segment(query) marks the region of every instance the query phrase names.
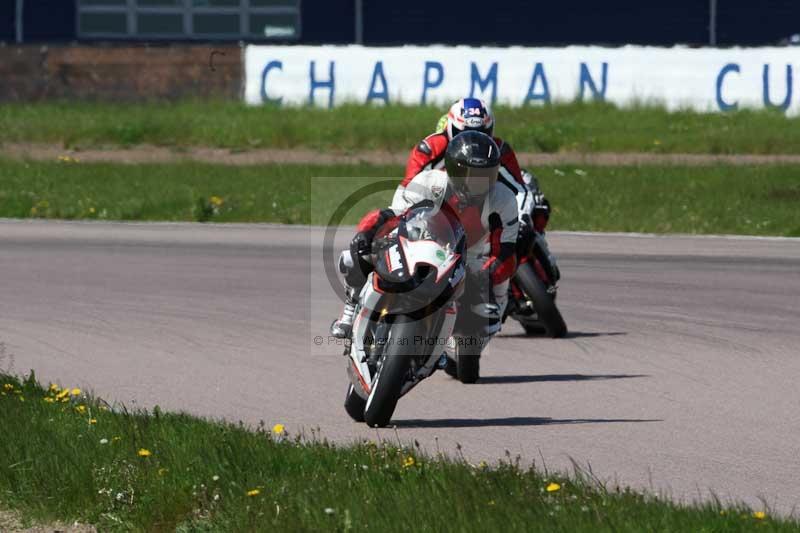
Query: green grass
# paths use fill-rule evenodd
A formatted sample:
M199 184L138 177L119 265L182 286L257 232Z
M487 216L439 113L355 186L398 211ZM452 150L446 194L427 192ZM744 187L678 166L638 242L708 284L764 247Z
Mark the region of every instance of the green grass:
M657 233L722 234L800 236L800 166L734 167L730 165L706 168L670 167L565 168L561 169L547 168L541 171L543 186L554 204L553 225L555 229Z
M375 181L372 177L400 177L402 168L389 166L320 166L300 165L232 166L191 163L135 165L0 161L0 217L78 219L304 223L327 224L335 210L349 194ZM800 236L800 166L774 166L658 167L544 167L537 170L542 186L555 207L550 229L568 230ZM384 191L353 205L342 221L353 224L368 208L389 204L392 191ZM314 176L340 176L336 179L321 179Z
M243 150L268 147L281 148L305 147L341 151L360 151L367 149L407 150L432 130L445 108L393 106L385 107L346 106L334 109L255 107L225 102L161 104L57 103L0 104L0 142L35 142L58 143L68 147L127 146L146 143L179 147L190 146L212 146ZM511 142L518 151L547 152L574 151L584 152L729 153L800 153L800 118L788 118L776 111L742 111L725 114L706 114L689 111L670 113L663 108L642 106L623 110L608 104L576 104L515 108L497 106L497 134Z
M104 403L76 390L40 387L32 374L24 381L0 373L0 427L5 428L0 443L0 508L18 510L28 522L79 521L96 525L103 531L351 531L619 531L750 531L797 531L799 524L770 516L769 510L708 503L683 506L653 495L602 486L586 475L547 474L522 467L510 456L493 466L471 465L456 454L455 458L429 457L414 448L378 442L343 446L297 434L297 428L248 427L159 411L130 411L118 406L109 410Z

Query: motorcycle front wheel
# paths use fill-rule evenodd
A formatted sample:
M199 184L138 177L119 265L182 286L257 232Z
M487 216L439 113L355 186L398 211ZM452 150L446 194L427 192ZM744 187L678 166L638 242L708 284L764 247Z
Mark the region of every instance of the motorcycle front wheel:
M555 303L553 296L548 293L545 285L528 262L520 265L515 275L515 281L519 287L531 301L536 312L539 320L546 330L548 336L555 338L561 338L567 335L567 326ZM530 333L526 326L526 332Z
M415 346L414 339L424 333L420 324L409 317L402 315L397 315L392 325L389 336L389 341L381 358L381 364L373 384L364 412L364 420L370 427L383 427L389 424L398 401L405 378L410 366L410 362Z
M366 405L366 401L357 394L352 383L348 387L348 388L344 404L345 410L352 419L357 422L364 422L365 418L364 414Z

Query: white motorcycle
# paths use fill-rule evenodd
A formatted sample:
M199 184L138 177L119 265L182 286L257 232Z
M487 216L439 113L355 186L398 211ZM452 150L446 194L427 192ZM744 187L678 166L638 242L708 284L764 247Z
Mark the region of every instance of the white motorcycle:
M350 380L344 405L347 412L354 420L367 423L371 427L388 425L399 399L435 371L444 357L457 358L457 341L453 336L458 307L456 302L464 289L465 270L464 257L466 242L464 230L457 218L444 209L425 203L411 208L399 218L398 226L386 236L375 239L370 258L374 268L361 292L351 336L344 353L348 358L348 375Z

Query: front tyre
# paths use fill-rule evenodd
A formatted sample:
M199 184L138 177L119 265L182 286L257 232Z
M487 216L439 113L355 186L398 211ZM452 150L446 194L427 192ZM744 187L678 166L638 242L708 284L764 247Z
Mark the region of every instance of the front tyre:
M385 351L381 358L381 365L372 386L364 413L364 420L370 427L383 427L389 424L400 396L400 393L410 366L410 362L415 346L413 339L421 334L423 328L409 317L398 315L395 319L390 331L389 338Z
M354 387L351 382L348 387L348 388L344 404L345 410L352 419L357 422L364 422L365 418L364 413L365 413L366 401L356 393Z

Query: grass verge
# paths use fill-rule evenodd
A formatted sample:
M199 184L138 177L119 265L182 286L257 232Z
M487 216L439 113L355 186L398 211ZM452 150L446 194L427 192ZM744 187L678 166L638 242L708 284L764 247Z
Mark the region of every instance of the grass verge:
M178 531L341 530L416 531L558 531L744 531L797 531L798 523L771 517L769 511L710 503L683 506L655 496L617 488L609 489L583 475L566 477L520 468L519 461L508 457L495 466L471 465L462 458L427 457L412 447L367 442L338 447L317 438L304 438L278 424L253 430L229 423L213 422L183 414L113 409L79 390L55 385L43 388L32 374L24 380L0 373L0 427L11 428L0 441L0 506L20 511L28 521L77 520L98 526L101 530Z
M0 160L0 217L156 221L274 222L327 225L330 215L351 192L375 181L374 177L401 176L401 167L360 165L317 166L311 165L229 166L194 163L131 165L97 163L17 162ZM541 184L555 207L550 229L628 232L800 236L800 166L776 166L658 167L544 167L537 170ZM347 214L342 222L354 224L367 208L389 204L392 191L384 191L359 202ZM336 179L319 179L314 176L328 176Z
M339 151L361 151L365 149L385 149L405 152L433 129L445 108L402 106L374 107L351 105L333 109L254 107L235 102L124 104L57 102L30 104L5 104L0 107L0 142L28 142L61 143L66 147L129 146L143 143L170 146L209 146L236 149L306 147ZM708 114L686 111L671 113L660 107L617 108L610 104L575 103L540 107L511 108L500 106L496 108L497 134L511 142L518 151L543 152L607 152L796 154L800 152L800 118L788 118L779 112L746 110L724 114Z

